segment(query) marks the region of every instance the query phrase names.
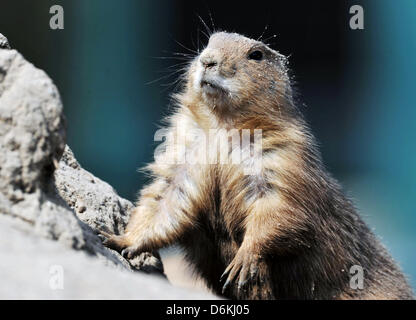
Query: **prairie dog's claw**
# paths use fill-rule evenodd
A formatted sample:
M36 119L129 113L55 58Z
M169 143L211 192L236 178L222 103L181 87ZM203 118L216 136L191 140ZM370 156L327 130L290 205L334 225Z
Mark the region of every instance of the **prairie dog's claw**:
M222 282L227 275L227 278L222 288L223 295L231 283L238 279L237 284L237 290L239 291L245 288L249 282L254 280L258 273L258 269L259 257L257 254L246 253L239 251L235 257L229 265L221 276L220 281Z
M103 245L109 248L117 251L120 252L125 248L127 247L125 238L123 235L119 235L109 234L107 232L101 231L98 235L98 236L101 240Z
M136 248L138 247L131 246L130 247L124 248L121 253L121 254L124 258L129 260L132 259L141 253L143 251L140 251Z

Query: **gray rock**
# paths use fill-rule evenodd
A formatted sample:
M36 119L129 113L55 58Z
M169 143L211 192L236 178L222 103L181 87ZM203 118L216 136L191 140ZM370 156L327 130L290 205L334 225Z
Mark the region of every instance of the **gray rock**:
M28 62L15 50L0 49L0 262L0 277L2 281L0 288L0 298L157 298L196 298L205 296L174 288L163 278L132 271L137 270L163 274L163 267L157 254L145 253L128 262L118 253L103 246L96 233L100 228L110 232L121 233L126 225L132 204L118 196L111 186L82 169L65 143L65 124L62 105L57 88L45 73ZM53 278L49 272L56 266L61 266L65 274L65 290L54 290L48 281ZM0 47L9 47L5 38L0 35Z
M0 213L13 217L31 226L33 233L48 239L57 240L69 248L87 251L90 255L95 256L106 264L131 269L130 265L118 254L103 247L99 239L90 227L78 219L73 211L61 197L56 193L54 183L53 174L65 147L65 127L62 106L58 91L52 82L43 71L37 69L14 50L0 50L0 185Z
M34 229L41 235L64 242L71 247L80 249L85 246L85 240L78 220L69 208L50 196L48 189L56 165L65 147L65 127L62 112L62 106L57 89L45 73L24 60L22 56L14 50L0 50L0 201L0 211L33 225ZM49 221L50 216L54 218Z
M65 201L76 213L78 217L96 231L101 230L118 234L122 233L127 223L129 216L129 210L133 208L132 203L118 196L114 189L110 185L96 177L82 168L75 158L69 147L66 147L65 151L59 163L59 166L55 173L55 183L58 193Z
M121 234L124 230L129 218L129 212L133 207L132 203L118 196L115 190L107 183L96 177L82 168L75 158L69 147L67 146L60 160L58 169L55 172L55 186L59 196L73 209L80 220L87 224L97 233L101 230L103 230L109 233ZM144 271L149 273L152 272L163 274L163 266L158 253L144 253L128 262L133 269ZM118 253L114 252L123 262L125 260Z

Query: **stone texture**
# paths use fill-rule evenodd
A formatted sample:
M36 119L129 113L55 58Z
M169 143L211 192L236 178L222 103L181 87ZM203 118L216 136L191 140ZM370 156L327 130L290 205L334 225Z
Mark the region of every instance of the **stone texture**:
M118 196L114 189L109 185L82 168L75 158L68 146L65 151L59 163L58 169L55 173L55 183L58 193L65 201L76 213L81 220L89 225L95 230L104 230L111 233L122 233L128 220L128 211L134 207L132 203Z
M65 204L52 196L49 191L54 169L65 147L65 127L62 112L62 106L57 89L43 71L37 69L29 63L15 50L0 50L0 201L0 212L15 217L32 225L35 230L41 235L64 242L71 247L79 249L85 247L85 241L79 221Z
M127 223L129 216L129 210L133 208L133 204L127 200L121 198L111 186L82 168L75 158L69 147L67 146L61 158L58 168L55 172L54 179L55 187L59 195L74 211L79 219L90 226L96 233L100 230L118 234L122 233ZM163 267L158 254L143 253L142 255L129 261L131 268L139 270L163 274ZM119 254L113 251L113 252L120 260L125 261Z

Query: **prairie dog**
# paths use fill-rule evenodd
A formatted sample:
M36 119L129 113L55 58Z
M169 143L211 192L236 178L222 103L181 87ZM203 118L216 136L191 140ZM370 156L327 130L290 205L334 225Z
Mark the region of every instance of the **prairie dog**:
M105 234L107 246L120 250L129 258L141 252L155 250L178 242L183 247L188 260L215 293L234 299L412 299L412 292L399 268L356 212L350 200L345 197L338 183L324 168L313 136L294 103L286 58L263 43L235 33L218 32L211 35L207 47L189 63L183 90L174 96L177 108L168 121L167 132L174 138L165 140L157 160L148 166L154 181L142 190L124 234L120 235ZM221 152L232 155L236 146L230 142L235 135L241 138L243 129L250 133L249 146L255 148L259 146L252 134L261 129L261 158L247 157L233 163L221 163L218 159ZM363 289L353 288L349 271L354 265L364 270ZM205 161L179 161L183 152L201 157ZM229 133L227 145L217 143L224 130ZM206 133L195 138L189 138L189 132Z

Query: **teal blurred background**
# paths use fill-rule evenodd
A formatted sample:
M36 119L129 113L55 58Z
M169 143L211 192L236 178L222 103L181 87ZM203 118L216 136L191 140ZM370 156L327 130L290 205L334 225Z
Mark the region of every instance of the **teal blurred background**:
M11 45L37 66L45 70L56 83L61 93L68 122L68 143L84 167L115 187L122 196L132 200L147 179L136 170L153 159L153 137L162 117L169 113L169 95L175 88L169 85L178 75L168 75L179 67L168 68L181 61L155 57L172 57L174 52L190 53L183 46L194 50L206 40L200 30L205 30L197 14L212 28L210 13L216 28L239 32L257 38L268 27L263 38L278 34L271 47L289 55L299 94L299 102L320 143L325 163L354 199L362 214L393 254L416 287L416 138L416 0L322 1L259 1L244 3L237 1L208 1L200 3L193 1L134 1L78 0L66 1L2 0L0 7L0 32L9 38ZM54 4L62 4L65 14L65 30L49 30L49 7ZM352 31L349 27L349 7L354 4L361 4L365 11L365 29Z

